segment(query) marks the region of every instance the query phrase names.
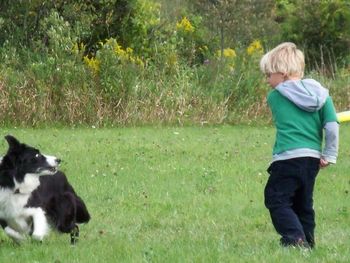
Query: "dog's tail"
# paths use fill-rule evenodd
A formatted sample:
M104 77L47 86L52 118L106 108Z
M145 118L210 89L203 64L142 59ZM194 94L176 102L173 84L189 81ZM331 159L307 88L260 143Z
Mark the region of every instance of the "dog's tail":
M76 222L79 223L88 223L91 218L86 206L82 199L78 196L77 195L75 201L76 207Z

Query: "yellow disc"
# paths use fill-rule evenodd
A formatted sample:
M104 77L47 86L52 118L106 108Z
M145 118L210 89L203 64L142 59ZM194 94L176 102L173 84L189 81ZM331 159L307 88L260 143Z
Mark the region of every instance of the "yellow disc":
M350 111L343 111L345 112L341 112L337 113L337 117L339 122L345 122L350 121Z

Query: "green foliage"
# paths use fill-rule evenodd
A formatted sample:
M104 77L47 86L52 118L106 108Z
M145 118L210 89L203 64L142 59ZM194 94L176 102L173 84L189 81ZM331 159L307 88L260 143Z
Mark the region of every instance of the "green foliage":
M125 46L133 48L137 54L141 55L147 58L151 57L153 53L152 49L153 43L154 45L156 31L158 31L160 26L160 4L153 0L139 0L135 1L134 8L134 15L130 21L130 26L129 30L126 30L124 34L124 41L121 43Z
M281 24L282 32L282 39L292 41L304 47L307 58L313 68L319 68L324 65L334 65L334 62L343 65L348 63L350 47L349 48L350 38L350 2L346 0L333 0L331 1L325 0L305 1L299 0L290 1L284 0L279 0L277 7L277 21Z
M29 125L39 125L51 123L101 125L159 123L176 124L201 123L232 123L258 121L267 122L271 116L264 101L268 87L258 67L259 61L264 51L263 46L270 47L281 41L292 40L305 49L309 67L317 78L321 78L328 88L336 85L336 90L332 95L338 109L346 109L348 102L343 94L348 91L349 57L346 44L349 39L349 11L347 2L340 0L328 1L270 0L266 1L250 0L248 6L245 1L229 0L178 0L174 1L158 0L108 0L100 1L66 0L51 1L47 0L15 1L0 1L0 105L4 113L8 107L14 112L0 115L0 124ZM277 37L280 27L284 33L282 39ZM314 7L311 3L319 4Z
M176 24L175 38L176 42L176 48L178 56L182 61L180 61L184 63L191 66L196 65L201 65L210 56L209 46L213 47L213 42L212 44L204 38L208 33L203 25L201 16L192 16L190 20L184 15Z
M11 44L25 48L35 48L39 41L47 45L48 31L42 28L42 22L47 19L55 12L65 21L71 22L70 26L75 24L72 21L78 16L82 15L78 22L84 21L84 13L74 13L83 10L82 7L85 1L81 0L60 0L56 1L42 0L20 1L12 1L6 0L0 2L0 25L1 29L0 38L0 42L2 45L6 41L10 42Z
M71 54L73 46L77 42L77 38L72 31L70 24L66 21L56 11L52 11L49 16L43 19L40 24L40 29L47 37L47 41L46 45L47 51L51 57L55 57L59 59L65 58L67 54ZM39 46L42 43L38 43Z
M98 72L97 76L103 92L107 98L111 99L117 103L123 100L127 100L131 93L139 77L142 76L143 62L137 57L135 57L131 48L123 49L115 39L111 38L101 45L101 48L97 51L96 58L99 62Z
M35 34L32 34L38 30L38 21L36 17L37 13L32 13L33 10L37 10L41 4L39 3L44 1L14 1L6 0L0 2L0 33L0 44L2 44L6 41L13 43L29 43L29 38Z
M252 0L248 1L230 0L195 0L190 2L195 14L199 13L203 18L204 24L209 30L206 36L220 44L220 48L225 48L225 46L242 45L247 45L257 39L269 41L278 35L279 31L274 20L274 10L275 0Z

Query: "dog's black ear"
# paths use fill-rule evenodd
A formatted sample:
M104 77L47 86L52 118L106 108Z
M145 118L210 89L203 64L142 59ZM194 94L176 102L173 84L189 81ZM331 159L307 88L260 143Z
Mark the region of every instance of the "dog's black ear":
M12 150L10 151L15 151L19 149L20 149L21 145L21 143L14 137L10 135L6 135L8 136L5 136L5 138L7 141L9 145L9 151Z

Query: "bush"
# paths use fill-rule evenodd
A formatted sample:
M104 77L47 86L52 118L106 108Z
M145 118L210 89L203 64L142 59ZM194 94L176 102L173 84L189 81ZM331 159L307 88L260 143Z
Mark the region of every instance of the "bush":
M282 29L282 37L283 41L288 40L294 42L303 47L306 55L307 63L311 68L320 69L325 66L329 69L335 64L342 65L349 63L350 41L350 2L347 0L320 0L310 1L296 0L292 1L284 0L278 0L277 11L277 20L280 24Z

